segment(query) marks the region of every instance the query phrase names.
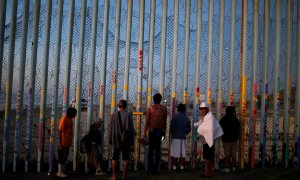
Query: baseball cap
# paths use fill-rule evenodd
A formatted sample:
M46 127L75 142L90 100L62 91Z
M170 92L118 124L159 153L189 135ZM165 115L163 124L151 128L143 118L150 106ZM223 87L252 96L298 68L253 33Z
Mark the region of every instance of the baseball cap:
M201 102L199 108L209 108L209 105L205 102Z

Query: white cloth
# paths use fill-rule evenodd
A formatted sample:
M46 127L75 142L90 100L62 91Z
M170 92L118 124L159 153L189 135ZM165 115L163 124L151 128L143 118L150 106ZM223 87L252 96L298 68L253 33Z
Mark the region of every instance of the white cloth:
M186 140L184 139L172 139L170 152L170 156L172 157L181 158L186 157Z
M212 113L209 111L205 116L196 123L193 125L197 127L198 126L197 132L204 137L207 144L211 147L213 146L214 142L215 139L223 135L223 131L219 123Z

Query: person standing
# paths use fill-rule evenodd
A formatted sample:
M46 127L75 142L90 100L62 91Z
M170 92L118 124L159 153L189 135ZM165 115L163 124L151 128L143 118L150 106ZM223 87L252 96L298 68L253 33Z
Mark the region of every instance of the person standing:
M149 170L151 170L151 173L154 174L157 172L159 163L161 156L161 142L162 138L165 134L166 128L167 115L167 111L166 107L160 104L162 99L162 97L160 93L156 93L153 97L154 104L149 107L147 111L146 120L146 122L144 128L144 135L143 139L147 138L147 132L149 129L149 152L148 156ZM154 160L154 154L155 156L155 163Z
M73 120L76 116L77 115L77 111L75 108L71 107L67 109L66 115L63 116L60 121L58 131L58 141L59 139L58 146L58 169L57 176L62 177L67 177L67 174L64 172L65 168L65 164L69 154L69 148L70 148L72 144L73 130Z
M225 156L225 165L224 172L230 172L230 166L232 167L232 171L236 171L236 163L237 143L239 138L240 128L240 123L236 116L235 111L235 107L233 106L227 106L225 116L220 120L220 124L224 132L222 139Z
M117 161L118 161L120 157L120 153L122 152L122 158L124 163L123 174L122 179L126 179L127 175L128 165L130 157L130 148L133 144L133 140L132 139L128 142L121 143L121 136L122 132L127 131L129 131L131 135L132 134L131 138L133 138L134 130L133 124L132 117L127 111L127 101L122 99L123 100L120 100L118 105L119 109L118 111L113 113L111 116L111 120L109 126L109 130L108 134L109 142L112 147L113 151L112 162L112 177L109 179L116 179L116 171Z
M198 127L197 131L200 136L202 140L203 146L203 157L206 161L206 168L203 174L204 177L208 177L212 176L212 171L214 168L214 161L215 155L214 140L223 135L223 131L218 121L212 113L210 112L208 104L204 102L202 102L199 107L201 115L200 120L196 123L193 125Z
M170 156L172 157L173 166L172 170L176 172L178 158L179 159L180 165L180 170L183 171L184 169L185 160L186 156L186 135L191 132L191 127L190 120L186 115L186 106L183 104L178 104L177 109L178 113L174 116L171 122L170 133L171 131L172 139L170 152Z
M90 163L93 164L96 170L96 175L103 175L105 174L101 169L99 162L99 149L101 145L101 135L99 129L101 126L101 124L99 123L95 123L90 126L90 130L87 135L89 139L89 144L90 148L88 149L91 151L87 152L86 151L85 168L85 172L88 173L89 171L89 165Z

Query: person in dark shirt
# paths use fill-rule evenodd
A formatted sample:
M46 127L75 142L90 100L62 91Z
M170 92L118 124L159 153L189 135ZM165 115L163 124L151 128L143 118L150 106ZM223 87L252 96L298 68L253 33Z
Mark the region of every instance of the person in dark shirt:
M143 138L144 140L147 136L147 131L149 131L149 152L148 156L149 170L151 170L152 175L153 174L157 173L160 159L161 159L161 140L164 135L165 135L167 118L167 108L164 106L160 104L162 99L162 95L158 93L153 96L153 98L154 104L150 107L149 107L147 111L146 122L144 128L144 134ZM154 157L155 155L155 162L153 162Z
M88 133L88 135L90 143L90 151L86 153L85 170L86 173L90 172L89 171L89 164L93 164L96 170L96 175L103 175L105 174L101 169L99 162L99 150L101 143L101 135L99 129L101 126L101 124L95 123L90 126L90 130Z
M230 172L230 166L232 166L232 171L236 171L236 161L237 143L239 138L240 128L240 123L236 116L235 111L235 107L233 106L228 106L226 109L226 113L224 117L220 120L220 124L224 132L222 139L225 156L225 167L224 172Z
M191 127L190 120L186 115L186 106L183 104L178 104L177 109L178 113L172 118L170 132L171 130L172 140L170 152L170 156L172 157L173 165L173 171L176 171L178 158L179 158L180 164L180 171L184 170L185 159L186 155L186 135L191 132Z

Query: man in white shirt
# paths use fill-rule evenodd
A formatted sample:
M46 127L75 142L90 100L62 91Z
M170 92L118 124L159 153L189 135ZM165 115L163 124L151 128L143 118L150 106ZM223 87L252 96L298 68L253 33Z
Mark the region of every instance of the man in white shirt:
M219 123L216 119L214 115L209 111L209 107L207 103L203 102L202 102L199 107L201 115L201 116L200 120L196 123L195 122L194 126L198 126L197 132L204 138L202 138L203 146L203 157L206 161L206 168L203 174L203 176L208 177L212 176L212 171L214 164L215 153L214 142L215 139L223 135L223 131Z

